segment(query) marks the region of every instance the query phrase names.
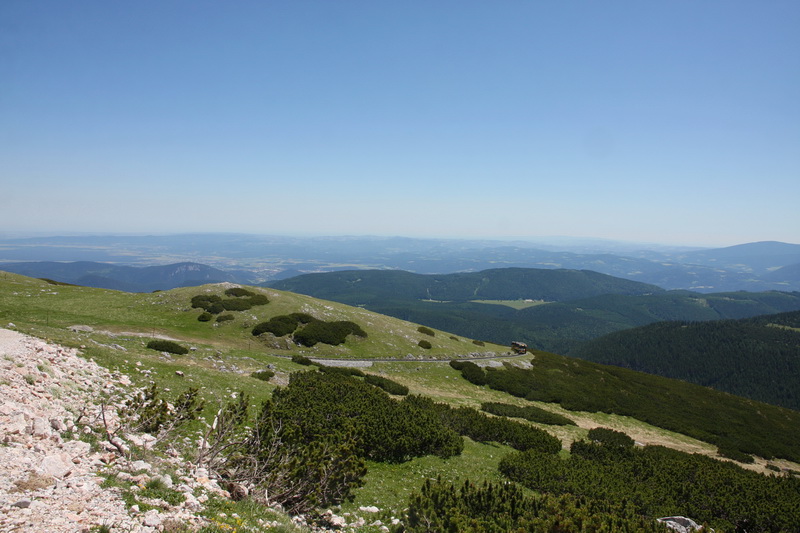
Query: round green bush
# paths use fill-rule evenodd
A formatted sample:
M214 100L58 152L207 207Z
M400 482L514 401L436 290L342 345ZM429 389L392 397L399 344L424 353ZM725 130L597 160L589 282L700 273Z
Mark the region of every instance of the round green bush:
M262 370L255 372L251 373L251 377L264 381L269 381L275 374L272 370Z
M425 340L421 340L418 342L418 346L424 349L430 349L432 348L432 344L429 341Z
M209 305L209 306L205 308L207 312L208 312L212 314L219 314L226 310L222 302L214 302Z
M204 311L198 316L197 320L202 322L206 322L210 321L213 317L214 316L210 313L206 311Z
M216 318L216 322L220 323L222 322L234 320L234 315L230 314L222 314L224 315L220 315Z
M194 308L202 308L206 310L213 304L221 301L221 297L217 295L204 294L192 297L191 302L191 306Z
M221 301L220 304L225 310L230 311L244 311L249 310L252 306L250 302L246 299L229 299Z
M308 324L302 329L294 333L294 340L307 347L313 346L320 342L334 346L344 343L348 335L353 335L364 338L368 336L359 325L349 321L342 321L326 322L317 320Z
M306 366L310 366L314 364L312 360L304 356L300 355L295 355L291 357L291 361L296 364L298 364Z
M435 332L431 329L427 327L423 326L419 326L421 327L418 327L417 331L421 333L432 337L435 336Z
M298 328L298 321L289 315L282 315L271 318L269 321L257 324L252 331L253 336L257 336L266 333L271 333L277 337L281 337L292 333Z
M241 287L228 288L224 293L229 296L238 297L242 297L253 296L256 294L253 292L248 290Z
M159 339L157 340L153 340L147 343L147 348L162 352L166 352L181 355L187 354L189 350L179 344L172 341Z
M629 436L623 432L610 429L611 428L597 427L596 428L590 429L587 436L589 440L606 446L624 448L630 448L634 446L634 440Z

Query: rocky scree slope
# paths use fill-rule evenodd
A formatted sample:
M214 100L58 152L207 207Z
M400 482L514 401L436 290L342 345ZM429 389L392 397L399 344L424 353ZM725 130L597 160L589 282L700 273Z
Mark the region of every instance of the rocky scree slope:
M190 528L201 526L208 521L197 514L211 494L226 495L203 469L198 469L176 457L170 466L173 475L160 475L145 461L131 461L120 455L113 445L96 435L105 435L106 426L117 424L114 404L105 408L105 424L98 403L100 396L120 397L130 390L131 383L127 376L111 373L91 361L80 358L75 349L68 349L6 329L0 329L0 531L19 532L86 532L105 525L115 530L139 533L162 531L173 522ZM184 495L176 506L158 502L145 512L139 512L137 504L127 508L119 488L100 486L108 477L129 482L133 491L140 490L153 478L159 477L161 485L170 487ZM128 441L148 447L148 435L125 435Z

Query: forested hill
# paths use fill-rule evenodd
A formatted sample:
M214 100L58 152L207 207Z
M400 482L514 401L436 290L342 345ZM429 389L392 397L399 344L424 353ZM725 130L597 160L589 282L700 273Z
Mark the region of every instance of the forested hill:
M800 411L800 311L738 320L726 320L696 323L680 322L663 322L610 334L585 344L570 354L587 360L620 366L711 387L719 390Z
M0 263L0 271L12 272L26 276L83 286L133 292L146 292L221 282L246 283L253 275L239 271L233 272L220 270L206 265L192 262L186 262L154 266L138 267L86 261L70 262L49 262L32 262Z
M552 301L565 301L607 294L638 295L665 292L659 287L585 270L514 268L502 268L476 272L439 275L423 275L403 271L381 270L344 271L304 275L272 283L271 287L354 305L367 305L372 303L399 300L429 300L453 302L466 302L476 300L511 300L524 299Z
M613 332L667 320L701 321L745 318L800 309L800 293L772 292L751 293L743 292L703 294L689 291L665 291L651 285L642 284L589 271L504 268L472 273L441 275L422 275L401 271L345 271L304 275L272 283L272 287L355 306L456 334L506 345L513 340L524 342L531 347L568 355L582 343ZM538 302L524 302L527 298Z

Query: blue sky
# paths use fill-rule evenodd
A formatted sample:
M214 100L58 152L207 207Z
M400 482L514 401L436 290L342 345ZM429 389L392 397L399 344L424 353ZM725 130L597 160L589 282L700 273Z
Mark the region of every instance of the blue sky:
M762 240L800 241L800 1L565 1L157 1L117 2L4 0L0 10L0 232L165 233L203 231L320 235L389 235L474 238L495 237L580 236L671 244L726 245Z

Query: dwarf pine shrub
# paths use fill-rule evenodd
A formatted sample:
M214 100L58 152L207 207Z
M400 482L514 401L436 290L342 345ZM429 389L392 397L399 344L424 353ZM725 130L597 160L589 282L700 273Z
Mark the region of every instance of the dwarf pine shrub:
M275 374L273 371L267 369L258 371L251 373L251 377L264 381L269 381Z
M175 342L161 339L155 339L157 340L152 340L147 343L146 347L150 349L162 352L166 352L179 355L184 355L188 353L188 349Z
M421 327L418 327L417 331L421 333L432 337L435 336L435 332L431 329L427 327L423 326L419 326Z

